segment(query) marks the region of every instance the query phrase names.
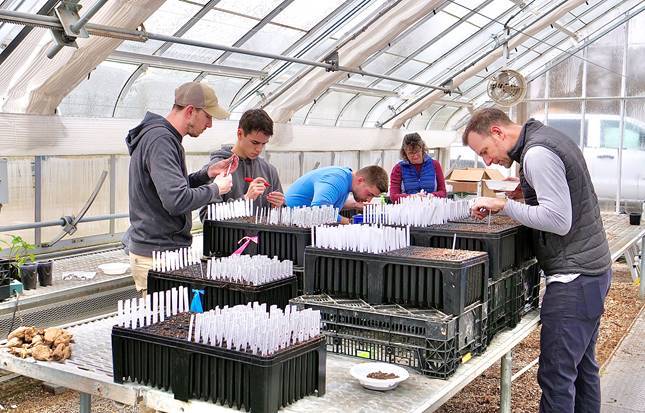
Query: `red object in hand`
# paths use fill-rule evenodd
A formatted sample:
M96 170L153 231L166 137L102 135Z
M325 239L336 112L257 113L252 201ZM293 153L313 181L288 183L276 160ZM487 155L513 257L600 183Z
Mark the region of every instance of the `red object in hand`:
M254 178L246 177L244 179L245 182L249 183L253 182ZM263 182L265 186L266 187L270 187L270 184L265 181L263 181Z

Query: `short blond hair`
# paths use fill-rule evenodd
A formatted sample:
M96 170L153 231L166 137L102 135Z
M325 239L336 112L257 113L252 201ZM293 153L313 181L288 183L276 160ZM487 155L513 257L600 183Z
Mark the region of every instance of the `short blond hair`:
M388 191L388 184L389 180L387 172L381 167L377 165L372 165L361 168L356 174L363 177L368 185L375 185L382 194Z

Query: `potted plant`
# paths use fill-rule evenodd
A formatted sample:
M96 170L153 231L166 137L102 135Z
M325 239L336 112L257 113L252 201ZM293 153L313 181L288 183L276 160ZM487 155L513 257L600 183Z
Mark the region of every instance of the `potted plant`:
M9 256L10 264L14 269L23 284L24 290L37 288L37 265L34 263L35 255L29 251L36 249L34 245L29 243L19 236L15 235L10 235L11 241L1 241L9 251Z

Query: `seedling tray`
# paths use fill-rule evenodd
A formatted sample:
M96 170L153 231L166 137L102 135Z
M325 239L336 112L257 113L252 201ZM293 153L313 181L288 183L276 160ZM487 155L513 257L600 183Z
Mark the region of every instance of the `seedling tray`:
M237 242L245 236L258 236L258 244L250 242L243 253L251 255L260 254L272 257L276 256L281 260L291 260L296 267L304 265L304 250L306 246L311 244L311 229L298 227L277 225L255 224L240 219L236 220L216 221L208 220L204 221L204 246L203 250L205 255L217 257L229 256L242 245Z
M363 253L307 247L305 253L305 293L310 294L327 294L340 298L362 299L371 304L397 304L419 308L435 308L447 314L460 315L468 305L487 300L488 261L486 253L467 251L452 251L443 249L416 247L409 247L380 254Z
M298 281L295 275L291 277L258 286L254 286L231 282L202 278L202 273L206 275L206 265L201 263L178 270L167 272L149 271L147 282L148 294L161 291L166 291L181 286L188 287L192 299L192 289L201 289L205 291L202 297L203 309L208 310L228 305L230 307L251 302L268 303L267 309L274 304L281 308L287 306L290 299L297 296L297 287ZM199 271L198 265L202 265L202 272Z
M534 257L531 245L530 230L511 220L507 217L505 221L492 222L489 228L487 220L477 221L455 222L427 227L412 227L410 232L412 245L443 248L452 248L454 234L457 236L455 247L462 250L483 251L488 252L490 263L489 273L492 279L497 279L506 271L519 268L524 261Z
M156 334L150 329L159 324L134 330L114 325L112 332L113 372L115 383L130 381L170 391L179 400L199 399L257 413L272 413L306 396L316 394L321 397L325 392L325 375L326 355L324 338L320 337L287 349L268 357L261 356L188 341L184 339ZM187 337L188 313L182 313L164 322L164 324L176 317L186 319L181 323L187 331L180 331L183 337Z
M331 298L327 295L300 296L290 302L301 308L310 308L321 311L321 329L326 338L327 351L340 354L408 366L432 377L447 378L456 370L460 363L468 360L474 355L480 354L486 348L486 319L487 305L479 303L471 305L458 317L450 316L433 309L422 310L392 305L371 306L362 300L347 300Z

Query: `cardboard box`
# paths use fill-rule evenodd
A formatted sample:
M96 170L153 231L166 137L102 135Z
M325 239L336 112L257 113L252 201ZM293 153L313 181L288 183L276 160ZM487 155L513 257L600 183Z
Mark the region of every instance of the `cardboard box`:
M452 185L453 193L463 192L476 194L480 196L491 197L495 197L496 193L487 187L483 180L501 180L505 179L504 175L492 168L468 168L466 169L456 169L450 172L446 177L446 183Z

